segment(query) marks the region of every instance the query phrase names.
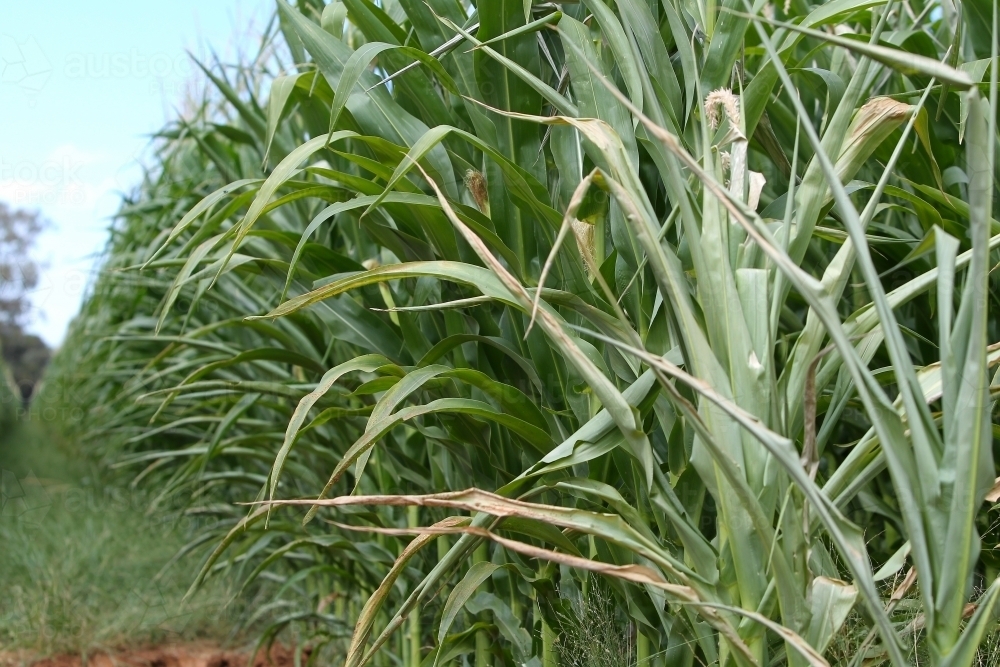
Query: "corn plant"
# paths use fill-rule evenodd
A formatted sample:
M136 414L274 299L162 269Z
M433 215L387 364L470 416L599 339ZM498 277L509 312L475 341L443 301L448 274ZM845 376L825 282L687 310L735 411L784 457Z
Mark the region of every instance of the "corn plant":
M194 586L225 568L281 582L273 606L284 614L264 639L291 625L352 667L373 663L573 665L579 657L558 655L574 597L601 580L630 621L637 664L823 665L834 641L853 663L972 665L993 628L1000 583L985 497L994 485L992 374L1000 355L989 268L1000 238L994 203L997 68L996 9L983 3L836 0L825 4L615 0L560 4L454 0L282 1L254 64L203 67L216 92L159 134L156 165L120 213L101 275L38 399L87 405L85 443L184 512L205 518L186 551L204 555Z

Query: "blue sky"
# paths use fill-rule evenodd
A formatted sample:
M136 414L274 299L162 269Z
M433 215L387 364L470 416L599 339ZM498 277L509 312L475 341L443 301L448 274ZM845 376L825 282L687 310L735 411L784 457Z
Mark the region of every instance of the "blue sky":
M72 1L52 3L0 2L0 200L18 208L39 209L52 225L40 240L36 255L49 265L34 296L35 316L31 329L51 345L57 347L78 307L107 237L107 228L122 193L139 181L140 163L149 135L175 115L196 72L186 52L205 57L214 50L225 62L232 62L242 52L252 53L274 7L273 0L174 0L170 2Z

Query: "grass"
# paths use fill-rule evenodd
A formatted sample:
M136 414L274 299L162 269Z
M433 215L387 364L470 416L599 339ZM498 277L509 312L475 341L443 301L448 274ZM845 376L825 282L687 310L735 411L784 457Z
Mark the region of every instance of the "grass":
M212 87L157 136L154 165L120 210L102 273L39 392L40 405L79 411L78 447L150 494L150 504L205 518L192 541L195 589L223 576L276 584L265 605L280 612L263 636L295 631L353 667L463 663L555 667L566 592L602 580L634 633L636 662L733 666L862 664L859 635L881 662L966 667L991 640L1000 587L987 492L995 483L994 402L1000 360L996 247L997 34L984 3L910 2L756 3L685 0L541 3L282 0L253 63L203 65ZM895 603L875 576L887 564L920 572L904 603Z
M558 651L561 664L571 667L634 667L639 662L636 656L633 637L628 624L624 622L612 595L598 582L570 606L571 611L562 614L560 620L561 635L558 644Z
M0 467L4 472L5 501L0 533L4 554L0 567L3 594L0 598L0 649L40 655L89 652L94 650L203 639L230 643L247 641L241 626L244 605L225 606L233 592L220 580L185 604L181 602L189 582L177 566L164 570L176 552L186 543L188 529L167 513L145 514L148 499L127 488L106 482L100 472L83 462L71 460L38 423L23 422L7 433L0 444Z

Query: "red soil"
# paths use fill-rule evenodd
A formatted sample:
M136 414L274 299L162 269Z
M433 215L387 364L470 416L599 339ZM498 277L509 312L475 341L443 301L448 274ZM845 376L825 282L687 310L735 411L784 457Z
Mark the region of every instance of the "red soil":
M251 651L230 650L209 644L179 644L142 648L122 649L109 652L100 651L87 655L85 664L80 654L62 654L39 659L24 653L0 653L0 667L85 667L163 667L248 667ZM294 663L294 651L276 644L266 656L262 650L254 658L253 667L291 667ZM303 663L309 654L303 651Z

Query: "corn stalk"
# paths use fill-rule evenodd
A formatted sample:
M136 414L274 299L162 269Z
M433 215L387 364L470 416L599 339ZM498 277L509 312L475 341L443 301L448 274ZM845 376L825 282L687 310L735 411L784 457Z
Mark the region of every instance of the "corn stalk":
M989 635L999 589L985 497L995 481L992 414L1000 323L989 311L1000 224L994 218L997 41L957 27L975 13L877 0L837 0L826 4L604 0L562 4L392 0L279 3L275 25L252 67L203 67L214 87L196 113L161 132L155 169L119 213L105 267L37 399L88 406L86 446L188 513L215 518L194 532L189 551L204 554L194 587L224 568L282 581L283 620L336 649L347 667L384 664L387 650L415 666L459 660L553 667L579 658L560 655L558 637L594 577L604 579L636 635L634 661L646 664L824 665L833 654L894 664L971 665ZM917 574L905 606L881 582L910 563Z

